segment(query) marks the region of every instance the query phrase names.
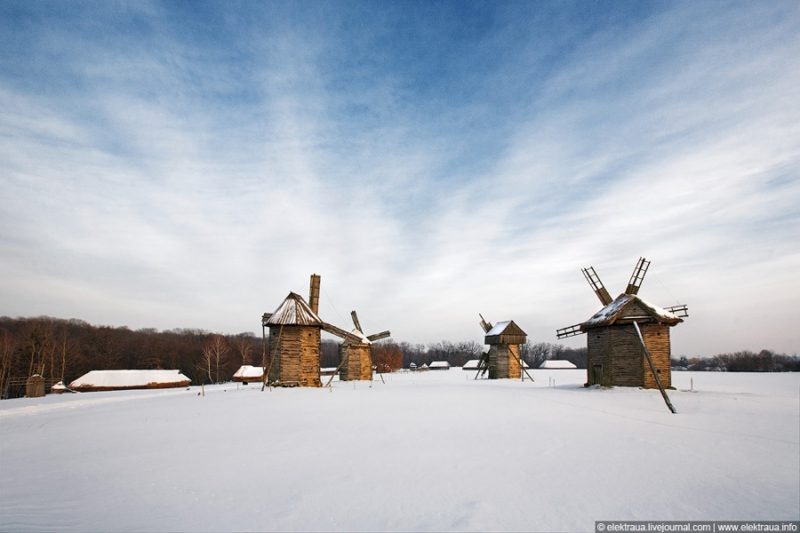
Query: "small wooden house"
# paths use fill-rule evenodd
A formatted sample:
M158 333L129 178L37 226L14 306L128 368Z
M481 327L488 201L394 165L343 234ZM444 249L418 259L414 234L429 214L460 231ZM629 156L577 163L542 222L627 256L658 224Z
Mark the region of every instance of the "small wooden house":
M185 387L190 385L191 380L178 370L93 370L71 382L68 388L74 391L87 392L145 389L156 389Z
M436 371L444 370L448 370L450 369L450 365L448 361L432 361L429 366L430 371L438 370Z
M232 381L241 382L245 384L252 383L258 383L263 381L264 373L264 369L259 366L243 365L233 374Z
M474 360L469 360L462 366L462 370L465 371L475 371L479 370L481 360L479 359L472 359Z
M577 369L577 366L573 363L567 360L546 360L542 362L539 366L540 369Z
M298 294L291 292L273 313L264 317L263 324L269 328L269 336L268 351L269 355L268 378L271 383L286 386L296 386L317 387L321 386L320 369L320 344L322 321L309 304Z
M527 340L527 334L512 320L498 322L486 332L485 341L490 347L488 355L488 365L489 379L520 378L522 374L520 354L520 345L525 344Z
M359 380L372 380L373 375L371 351L371 342L357 330L353 329L352 333L361 336L361 342L355 342L345 341L339 346L339 351L342 362L340 373L340 380L344 381Z
M353 309L351 316L355 327L351 332L351 337L345 338L340 346L341 367L340 372L340 380L344 381L357 380L372 380L373 374L372 342L391 336L388 330L368 336L364 334L357 313Z
M25 389L25 396L29 398L41 397L45 396L45 378L38 374L34 374L27 379Z
M648 303L637 295L650 263L645 258L640 258L629 281L626 291L613 301L592 266L581 270L604 307L586 321L557 331L558 339L586 333L587 337L587 385L620 386L634 386L648 388L671 388L671 363L670 328L683 321L681 317L689 316L687 305L678 305L664 309Z
M322 330L354 343L361 343L361 338L324 321L318 315L320 287L321 277L313 273L310 279L309 304L298 294L291 292L277 309L272 313L265 313L262 317L262 328L269 328L267 379L272 385L321 387L320 366L320 343Z
M648 303L634 295L622 294L581 325L581 330L587 334L587 354L588 384L635 386L647 388L657 388L657 384L647 361L643 355L642 344L633 324L637 323L653 364L664 388L671 387L670 333L669 328L680 323L682 319L670 312Z

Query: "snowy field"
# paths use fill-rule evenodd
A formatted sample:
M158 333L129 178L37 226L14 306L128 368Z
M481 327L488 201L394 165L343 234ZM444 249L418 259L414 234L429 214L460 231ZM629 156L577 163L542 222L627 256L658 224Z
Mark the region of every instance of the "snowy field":
M0 530L134 531L343 531L485 531L590 531L596 520L797 520L800 516L800 374L673 373L675 416L669 413L657 391L622 388L583 389L585 370L534 371L535 382L472 380L473 372L451 371L386 375L386 383L335 382L332 389L277 389L261 392L259 386L207 386L205 398L198 396L199 389L91 393L0 401Z

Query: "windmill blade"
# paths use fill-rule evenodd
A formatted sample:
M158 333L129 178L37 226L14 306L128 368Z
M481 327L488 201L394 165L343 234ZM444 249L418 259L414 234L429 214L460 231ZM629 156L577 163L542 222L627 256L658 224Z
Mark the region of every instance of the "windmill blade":
M603 305L607 305L611 303L612 299L593 267L590 266L581 270L585 278Z
M563 328L557 330L557 338L560 339L566 338L579 335L585 333L580 329L581 323Z
M367 339L372 342L387 338L391 336L390 330L386 330L372 335L367 336Z
M681 318L689 317L688 310L688 306L684 304L680 304L673 306L665 307L664 309L671 313L672 313Z
M650 265L650 261L647 261L644 257L640 257L634 269L627 286L625 293L631 295L636 295L638 292Z
M354 325L357 330L363 334L363 330L359 321L357 314L355 310L353 310L352 312L351 310L351 315Z
M364 341L359 337L353 334L326 322L322 322L322 329L327 332L348 341L360 344Z
M493 327L491 323L486 321L483 316L479 313L480 320L480 324L483 329L485 333L488 333L492 328Z

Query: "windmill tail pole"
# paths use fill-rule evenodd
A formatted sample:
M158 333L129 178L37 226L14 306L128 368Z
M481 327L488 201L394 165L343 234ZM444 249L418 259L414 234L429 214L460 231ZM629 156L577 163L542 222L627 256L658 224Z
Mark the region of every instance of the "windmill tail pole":
M511 350L509 348L509 353L511 353L515 358L520 366L521 369L524 373L526 375L530 378L531 382L535 382L533 378L524 366L520 357L515 353Z
M647 349L640 329L637 323L634 320L633 324L643 348L643 352L657 385L666 404L670 411L675 415L676 411L669 398L665 390L657 373L648 350Z
M332 381L336 374L338 374L341 368L342 367L346 357L346 356L347 355L343 356L339 364L334 372L330 377L328 381L324 387L326 388L331 386Z

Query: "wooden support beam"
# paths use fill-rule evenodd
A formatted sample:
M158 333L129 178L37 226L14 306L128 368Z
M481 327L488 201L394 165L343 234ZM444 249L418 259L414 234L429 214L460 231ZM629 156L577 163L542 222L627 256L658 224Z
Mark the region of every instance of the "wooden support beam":
M353 321L353 323L355 327L359 332L363 333L363 330L359 321L357 314L355 310L351 311L351 317Z
M387 338L391 336L390 330L386 330L381 332L367 336L367 339L372 342L380 340Z
M363 343L363 339L351 333L326 322L322 322L322 329L327 332L332 334L345 340L356 343Z
M566 338L579 335L585 333L580 329L581 323L563 328L557 330L557 338L560 339Z
M665 307L664 309L671 313L672 313L681 318L689 317L688 310L688 306L684 304L680 304L673 306Z
M634 329L635 329L642 346L643 352L653 375L655 381L667 406L674 415L676 411L669 398L662 384L652 360L649 352L646 347L641 331L637 323L633 322Z
M485 333L488 333L492 328L493 327L491 323L486 321L483 316L479 313L480 320L480 324L483 329Z

